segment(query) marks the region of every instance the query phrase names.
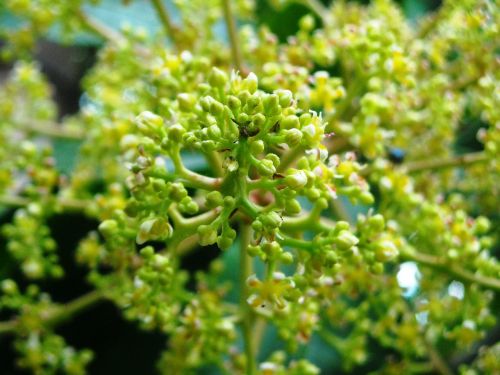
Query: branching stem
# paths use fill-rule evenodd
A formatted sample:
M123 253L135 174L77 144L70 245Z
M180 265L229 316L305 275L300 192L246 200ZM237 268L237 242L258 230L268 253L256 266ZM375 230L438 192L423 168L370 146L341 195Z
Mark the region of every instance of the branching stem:
M225 21L230 43L233 62L236 69L241 72L243 71L243 61L239 43L237 33L236 21L232 12L231 4L231 0L221 0L224 16Z
M162 0L151 0L152 4L155 9L158 16L164 28L166 33L169 37L176 48L178 47L177 38L176 36L178 32L177 28L172 21L169 14L167 9Z
M487 155L483 152L476 152L461 155L438 159L430 159L412 162L407 163L403 165L404 169L409 173L415 173L428 170L436 170L455 167L460 166L470 165L478 163L488 161Z
M47 325L56 325L65 321L77 314L89 308L99 302L103 300L104 296L100 291L94 290L75 299L65 304L55 306L51 311L46 314L41 316L42 322ZM0 335L2 334L13 333L19 326L21 321L14 319L9 321L0 322Z
M479 275L462 268L455 264L451 264L438 257L432 255L420 253L406 251L401 253L401 258L404 260L414 261L420 264L441 270L457 278L462 281L479 284L484 287L498 291L500 291L500 280L495 278Z

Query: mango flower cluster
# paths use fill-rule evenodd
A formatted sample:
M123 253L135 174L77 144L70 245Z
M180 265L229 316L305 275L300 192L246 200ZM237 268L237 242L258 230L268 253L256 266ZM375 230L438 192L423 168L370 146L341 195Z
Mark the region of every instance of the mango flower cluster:
M366 6L338 0L319 13L314 1L303 1L318 17L309 14L300 19L297 32L284 43L266 27L242 26L229 47L213 32L220 18L229 14L217 1L175 1L182 22L171 23L159 1L152 1L165 24L170 46L130 26L111 31L86 16L87 1L63 2L8 0L5 4L24 21L18 31L10 31L5 56L25 54L34 43L34 30L43 33L60 20L65 31L95 31L108 42L98 51L97 62L83 79L82 110L58 124L49 84L35 63L17 62L9 79L0 89L0 177L0 205L18 208L1 231L8 253L30 284L24 289L14 276L1 281L0 310L12 319L0 324L0 333L14 333L19 366L38 374L84 374L93 353L73 348L55 331L56 325L99 300L108 299L142 329L160 332L169 338L157 366L163 374L192 374L213 366L225 374L318 374L322 365L302 356L302 350L318 341L341 355L343 369L350 372L372 360L372 342L391 353L378 373L449 372L459 354L482 346L474 364L455 366L463 375L498 372L498 346L486 346L487 333L496 325L495 294L499 289L500 266L495 256L499 176L499 76L497 47L499 11L494 1L446 1L439 10L414 27L391 0L377 0ZM67 304L57 303L35 283L65 276L49 221L55 214L81 212L100 223L77 244L75 260L88 269L88 281L95 290ZM78 140L78 155L70 172L61 169L51 137ZM214 250L219 256L208 268L195 274L184 269L185 255ZM461 132L470 127L481 150L457 156ZM258 355L268 327L273 327L284 350ZM252 19L253 1L239 0L230 4L240 20ZM239 267L232 268L231 257L239 259ZM233 270L240 280L228 281Z

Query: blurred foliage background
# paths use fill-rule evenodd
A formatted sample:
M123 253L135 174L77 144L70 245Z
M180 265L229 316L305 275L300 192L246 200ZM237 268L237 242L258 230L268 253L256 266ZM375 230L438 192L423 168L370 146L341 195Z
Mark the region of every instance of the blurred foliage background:
M154 374L156 359L164 345L162 335L141 331L132 323L124 320L111 303L102 303L91 310L78 315L75 319L60 326L57 330L71 346L92 348L96 355L89 369L91 374ZM36 56L44 72L54 86L54 98L58 105L60 117L77 112L85 97L80 90L80 80L94 62L96 53L99 48L99 40L89 34L81 33L73 45L66 45L60 30L55 26L46 39L39 41ZM65 215L51 218L50 226L58 245L62 265L67 271L64 279L47 281L43 286L57 301L68 301L86 292L89 288L85 282L85 271L74 263L73 250L80 239L90 230L97 228L97 223L78 215ZM87 8L89 14L108 25L117 28L127 25L144 28L148 33L155 33L160 27L155 13L148 0L136 0L125 6L118 0L103 0L99 5ZM257 0L257 24L265 24L283 41L298 30L298 21L308 10L303 6L295 3L277 11L267 0ZM321 366L324 374L341 374L339 359L331 349L324 346L320 338L314 337L305 354ZM439 8L441 2L437 0L398 0L409 21L417 23L422 16ZM56 149L57 167L64 173L71 172L75 151L79 146L77 141L58 141ZM210 261L219 255L219 250L213 247L202 252L195 252L184 260L183 267L191 272L207 268ZM22 374L15 366L9 337L0 337L0 375ZM463 152L476 150L480 145L473 135L482 124L479 120L468 119L467 131L459 134L456 146ZM22 277L7 253L4 239L0 237L0 279L10 277L22 281ZM372 360L355 373L364 374L377 366L377 361L389 354L372 342ZM237 280L238 251L229 251L224 254L229 279ZM0 28L16 27L17 21L15 17L7 13L0 1ZM261 354L279 348L279 342L273 332L268 332ZM186 162L188 167L201 171L206 167L201 160L193 157ZM0 225L11 220L13 210L0 211ZM0 84L13 65L4 63L0 68ZM221 39L227 39L223 23L217 25L217 32ZM166 2L174 19L178 16L170 0ZM208 368L206 373L217 373ZM492 337L498 336L499 332L493 332ZM496 306L498 312L498 300Z

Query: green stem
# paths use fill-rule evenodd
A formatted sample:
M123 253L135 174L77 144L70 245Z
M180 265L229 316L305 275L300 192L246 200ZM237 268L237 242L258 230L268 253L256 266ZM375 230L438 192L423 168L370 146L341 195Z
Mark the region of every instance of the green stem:
M427 348L427 351L429 355L429 358L434 369L442 375L453 375L453 371L451 370L446 362L437 349L431 344L424 338L425 344Z
M300 145L289 150L285 153L282 155L281 159L280 164L277 171L281 172L285 171L288 167L292 166L297 159L304 154L304 150Z
M182 182L191 187L210 191L216 189L220 186L221 182L221 178L213 178L202 175L194 172L188 169L183 165L179 149L178 148L173 150L170 154L170 156L175 168L175 171L181 178L178 179L179 182Z
M178 48L178 41L177 37L178 33L177 27L173 23L167 9L162 1L163 0L151 0L152 4L155 9L158 16L164 28L166 33L169 37L174 45L174 47Z
M51 123L51 122L30 121L23 123L17 123L19 129L31 134L38 134L54 138L57 138L73 140L83 140L85 133L77 129L67 129L60 126L60 124Z
M476 153L471 153L455 156L439 159L431 159L412 162L409 162L403 165L403 168L409 173L414 173L429 170L436 170L454 167L474 164L482 162L489 160L487 156L484 152L474 152Z
M124 39L122 35L111 28L87 15L81 8L77 13L77 16L85 27L90 31L99 36L104 40L118 44L123 43Z
M241 72L243 69L243 61L239 43L238 41L237 32L236 21L232 12L231 5L231 0L221 0L224 16L225 21L230 43L233 62L235 68Z
M99 291L95 290L81 296L70 302L62 305L57 305L45 315L40 315L42 322L47 325L56 325L65 321L96 304L104 298L103 294ZM14 333L21 323L21 320L16 319L4 322L0 322L0 334Z
M458 278L458 279L466 282L475 283L484 287L498 291L500 291L500 280L495 278L475 274L454 264L451 264L435 256L427 254L405 251L400 254L400 257L404 260L414 261L423 265L440 270Z
M57 198L56 201L57 205L61 207L64 211L73 212L84 211L89 205L89 201L80 200L65 198ZM13 195L0 195L0 206L15 207L24 207L28 205L34 201L34 200L24 197Z
M294 0L298 3L303 5L307 7L319 17L322 21L324 26L325 26L329 24L329 11L327 7L325 7L321 1L317 0Z
M241 235L240 242L240 295L240 310L243 316L242 323L242 329L246 362L246 375L256 375L255 352L255 344L252 337L253 314L247 302L249 294L246 282L252 271L252 258L247 253L247 248L251 239L251 227L247 224L242 224L240 231Z
M313 242L299 239L297 239L287 236L285 236L279 241L281 245L304 250L310 251L314 250L314 246Z

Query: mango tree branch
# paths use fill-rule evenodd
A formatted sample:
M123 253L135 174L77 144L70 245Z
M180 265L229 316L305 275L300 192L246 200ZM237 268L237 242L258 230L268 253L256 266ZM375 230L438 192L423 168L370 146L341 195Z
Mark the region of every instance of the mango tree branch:
M497 291L500 291L500 279L498 279L491 277L479 275L469 271L454 264L450 264L442 259L432 255L407 251L400 252L400 257L402 260L413 261L428 267L434 268L451 275L462 281L479 284L478 285Z
M65 304L57 305L45 314L40 316L43 324L50 325L56 325L65 321L66 320L71 318L75 315L89 308L99 302L103 300L104 296L100 291L94 290L75 299ZM0 322L0 334L6 334L15 332L20 325L22 321L15 319L9 320L11 321Z
M414 173L429 170L436 170L455 167L462 166L470 165L487 161L488 159L486 153L481 151L482 152L477 152L465 154L461 155L438 159L430 159L424 160L405 163L402 167L409 173Z

